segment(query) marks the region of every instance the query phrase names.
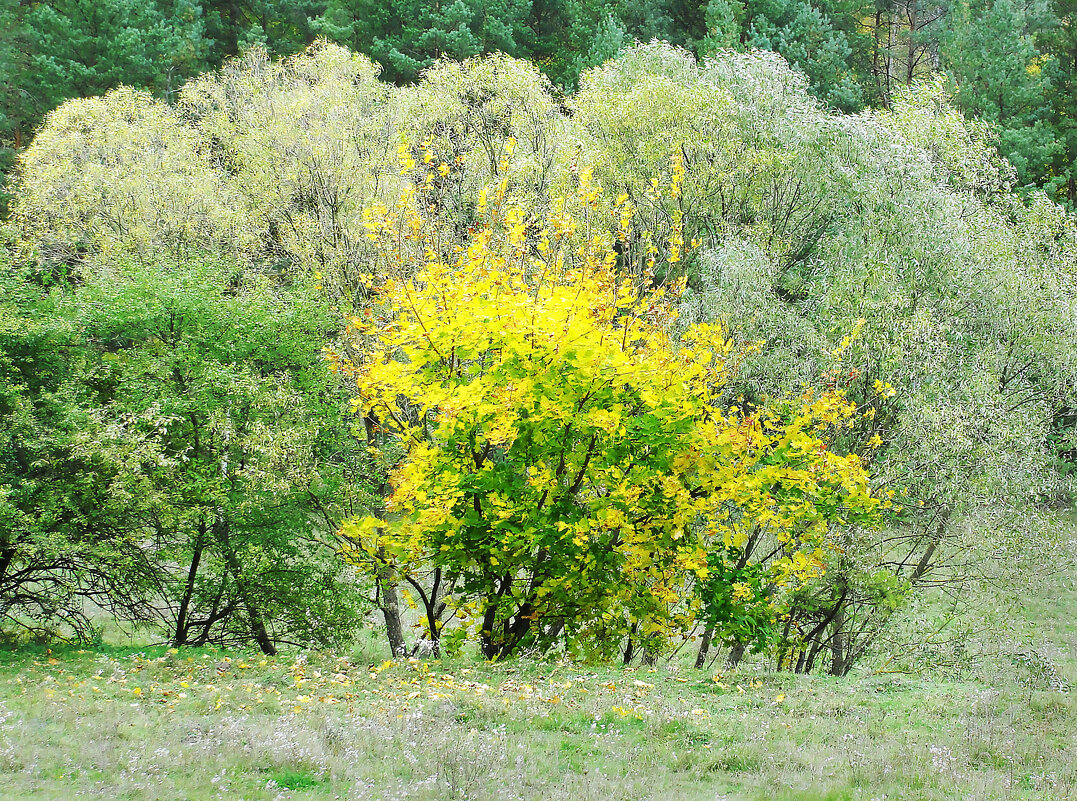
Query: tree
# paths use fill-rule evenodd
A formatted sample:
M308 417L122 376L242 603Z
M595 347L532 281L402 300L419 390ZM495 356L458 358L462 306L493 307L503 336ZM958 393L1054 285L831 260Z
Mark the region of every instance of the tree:
M153 586L152 562L140 551L141 536L105 513L109 503L109 477L76 453L75 438L89 423L77 379L87 354L73 324L52 314L47 297L11 259L10 241L3 242L2 298L0 305L0 567L0 635L17 639L58 637L91 640L96 636L95 623L87 613L94 603L130 619L142 619L149 612L147 601Z
M1024 185L1040 184L1046 179L1061 147L1055 128L1051 123L1049 97L1059 90L1051 81L1056 72L1051 66L1052 56L1041 49L1040 42L1044 32L1057 23L1045 2L1017 6L1008 0L997 0L991 3L961 3L950 10L941 44L942 66L958 87L954 103L966 113L996 126L999 132L998 146L1016 170L1019 179Z
M846 672L885 626L901 598L929 582L962 581L989 568L982 542L967 537L963 519L990 520L1002 543L1018 540L1032 546L1044 533L1033 525L1012 531L1022 509L1059 486L1052 453L1053 420L1073 393L1075 356L1072 336L1075 242L1071 220L1042 196L1023 203L1011 195L1012 170L992 147L988 126L965 120L948 105L938 83L895 95L890 110L857 119L835 117L806 102L803 85L784 64L763 55L732 55L699 66L682 52L651 45L587 75L573 105L576 121L594 137L585 147L612 191L668 173L668 150L680 140L686 172L680 197L661 199L655 218L680 221L684 240L702 243L688 262L692 290L682 311L690 320L722 320L738 342L765 340L769 345L745 361L733 384L749 399L783 396L803 385L844 387L853 401L875 417L860 417L840 446L863 456L881 485L906 491L911 499L900 522L883 535L849 530L843 553L791 616L783 666L819 666L818 653L840 651L837 672ZM846 354L844 373L834 374L831 354L858 317L865 320L860 336Z
M1056 0L1050 5L1055 22L1040 34L1041 48L1052 56L1043 66L1049 70L1049 79L1055 90L1049 97L1051 108L1051 122L1059 144L1045 181L1045 190L1072 209L1077 207L1077 175L1074 171L1075 155L1077 151L1077 106L1074 101L1077 81L1077 10L1071 0Z
M26 90L31 99L32 117L37 119L68 98L94 96L123 84L167 94L177 89L184 79L207 66L205 58L204 24L198 3L187 0L136 2L132 0L60 0L60 2L30 3L23 19L29 56Z
M120 88L101 98L72 100L50 113L42 130L18 160L12 219L45 267L70 271L84 260L122 253L154 258L160 253L177 258L211 247L239 256L251 240L239 198L222 182L223 174L208 158L203 145L172 108L142 92Z
M362 498L363 461L344 457L340 394L321 365L313 340L331 323L302 284L288 288L225 264L204 263L140 265L115 261L84 277L83 286L58 301L57 313L79 321L90 352L81 385L89 392L83 424L73 437L72 452L102 477L108 489L100 512L146 544L141 547L155 568L155 609L175 645L255 641L264 652L273 654L278 641L322 645L346 640L360 605L359 587L350 582L334 552L333 532L340 512Z
M16 151L22 147L32 127L24 115L27 100L25 83L26 63L24 42L26 33L20 14L19 0L1 0L0 5L0 85L0 176L7 176L11 169ZM8 203L10 199L5 185L0 187L0 217L6 216Z
M792 0L780 0L776 2L753 2L745 5L743 43L745 47L770 50L778 53L807 76L812 93L836 108L847 111L857 111L865 104L866 74L857 74L854 59L853 42L859 41L843 28L843 18L830 14L827 6Z
M363 589L336 555L335 531L342 519L369 507L373 466L352 446L343 412L347 399L322 365L317 341L338 319L324 308L311 279L286 281L227 261L150 259L114 252L81 259L73 276L41 268L7 270L0 342L2 441L0 569L0 614L5 628L89 639L94 629L83 611L87 597L125 619L162 631L175 644L255 642L268 653L282 640L302 645L346 642L363 607Z
M277 55L290 55L314 42L313 21L325 8L325 0L137 0L56 0L52 2L5 0L0 6L4 34L0 49L10 56L1 62L11 73L5 86L4 112L16 130L16 149L26 144L44 115L68 99L96 96L125 85L170 99L187 79L240 54L252 45L260 45Z
M205 21L206 35L211 47L211 64L220 67L227 59L240 55L251 46L260 46L277 56L288 56L300 51L311 44L316 39L315 20L326 10L327 0L203 0L198 4Z
M721 326L697 325L673 340L671 307L665 289L645 289L617 270L618 252L648 245L633 232L627 197L620 198L613 232L605 232L592 212L602 191L582 168L576 194L537 219L499 186L479 201L479 221L463 253L449 263L439 256L437 229L427 225L414 191L406 196L403 212L374 215L368 226L390 261L417 257L415 278L383 284L379 317L352 319L359 342L353 358L335 352L336 367L356 379L358 410L403 451L383 514L351 522L342 528L360 564L391 563L421 595L430 639L439 640L446 608L474 625L486 658L502 658L529 646L547 649L563 635L572 649L607 654L628 638L659 650L705 606L708 616L726 621L751 602L775 612L774 595L821 569L831 526L872 517L878 508L857 457L829 453L824 442L853 412L839 394L803 397L787 417L773 409L725 408L720 394L737 360ZM732 604L714 604L715 589L692 601L693 587L724 563L754 527L765 529L777 545L763 585L738 584ZM677 262L681 246L673 241L661 258ZM433 576L425 587L414 575L422 569ZM401 231L413 231L414 242L401 242Z
M206 147L186 156L184 164L204 154L215 169L212 179L226 185L245 212L240 222L247 242L235 238L227 247L291 273L318 274L332 302L347 310L362 302L360 276L368 259L360 213L377 193L396 189L392 178L383 174L385 164L394 157L396 115L391 88L377 80L378 67L370 60L323 41L294 57L274 63L265 50L255 48L214 75L205 76L185 86L179 106L195 130L182 130Z
M324 14L318 21L318 28L331 39L370 56L382 65L386 79L399 84L412 83L439 58L459 60L486 53L501 52L515 56L523 56L524 21L531 9L531 0L497 0L490 2L463 0L441 4L385 2L381 0L331 0Z

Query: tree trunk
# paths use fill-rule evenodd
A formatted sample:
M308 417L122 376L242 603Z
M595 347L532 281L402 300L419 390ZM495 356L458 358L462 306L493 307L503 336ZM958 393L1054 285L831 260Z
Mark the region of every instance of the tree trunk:
M916 37L918 22L918 4L917 0L908 0L908 18L909 26L908 61L906 67L906 85L911 85L913 81L915 72L917 51L917 41Z
M695 665L695 669L702 669L706 662L709 652L713 635L714 628L712 624L708 624L705 628L701 640L700 646L696 656Z
M440 642L441 630L440 613L445 604L438 605L437 599L441 581L441 569L437 568L428 599L424 595L422 599L424 603L431 644L431 655L436 657L440 656Z
M502 658L511 655L524 640L530 632L534 613L534 609L530 602L525 602L514 617L511 626L507 620L504 629L504 638L497 655Z
M10 566L13 561L15 553L15 549L14 545L5 545L0 551L0 583L4 579Z
M834 630L830 645L832 653L830 672L831 676L843 676L847 671L845 656L845 642L844 633L845 613L844 606L839 606L833 622Z
M880 33L883 25L883 13L881 8L876 10L873 32L874 43L873 50L873 74L881 95L882 108L887 108L889 104L888 84L881 61L881 53L883 46Z
M234 604L226 604L222 611L221 603L224 598L227 586L228 574L226 573L218 586L217 591L207 616L201 623L203 632L190 644L201 647L209 642L212 626L219 620L225 619L232 611Z
M496 602L488 605L484 613L482 628L480 633L481 641L481 648L484 658L488 660L492 660L496 658L498 651L498 645L494 633L494 626L496 622L497 607Z
M238 575L239 565L234 553L230 553L229 557L243 604L247 612L252 635L263 653L270 656L276 656L277 650L268 632L265 622L257 605L252 600L249 593Z
M230 542L230 524L225 516L223 507L218 507L216 519L213 524L213 533L225 556L226 562L236 584L237 593L247 612L251 632L263 653L270 656L276 656L277 650L268 632L264 619L258 606L254 601L242 576L242 570L236 553ZM234 485L234 481L230 474L230 459L229 455L230 437L226 432L223 441L223 448L220 458L220 475L223 480Z
M634 637L638 629L638 624L633 624L630 629L629 635L623 653L623 664L627 666L631 663L635 655L635 646Z
M510 573L501 577L499 587L495 595L487 600L483 618L481 633L481 643L483 655L486 659L491 660L507 655L504 642L499 639L495 630L498 611L503 599L509 591L513 582L513 577ZM506 622L504 631L507 635L508 626Z
M204 548L206 533L205 519L199 521L199 531L177 617L175 635L172 644L176 646L186 645L188 640L188 629L189 611L194 591L196 578Z
M231 547L229 533L229 522L222 517L218 517L214 525L218 532L218 537L225 555L226 561L236 585L237 593L248 615L251 634L264 654L272 656L277 655L277 650L269 634L263 617L257 603L253 599L243 578L240 564L235 550Z
M741 660L742 660L746 650L746 645L743 643L738 642L734 643L726 660L726 666L731 669L736 668Z
M400 612L399 599L396 586L393 568L383 563L378 569L377 576L379 604L385 623L387 639L393 657L402 657L406 652L406 645Z
M262 652L269 656L273 656L277 655L277 650L270 636L262 618L257 609L257 608L245 602L250 620L252 631L259 646Z

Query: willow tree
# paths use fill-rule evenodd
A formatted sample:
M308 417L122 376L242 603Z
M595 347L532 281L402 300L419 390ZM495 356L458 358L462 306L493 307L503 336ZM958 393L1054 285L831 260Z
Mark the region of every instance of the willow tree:
M176 258L210 249L235 253L250 245L250 227L241 198L211 161L203 142L182 120L174 109L144 93L122 88L99 98L71 100L49 114L32 144L20 156L17 165L12 218L43 265L59 268L73 268L83 259L129 253L149 258L161 254Z
M252 256L287 272L319 274L334 301L346 308L363 303L356 297L366 256L360 211L381 194L397 192L397 184L388 169L395 157L397 123L391 102L392 90L378 80L378 68L372 61L322 41L294 57L274 62L264 50L254 49L215 73L203 76L184 87L179 104L214 165L224 174L244 213L254 242Z
M806 670L826 651L836 672L844 672L861 655L911 586L980 572L994 548L1013 556L1010 542L1037 542L1037 526L1017 530L1018 510L1053 492L1059 481L1050 444L1053 420L1073 395L1077 358L1072 336L1077 247L1072 220L1041 196L1023 202L1010 192L1012 169L997 155L983 127L964 120L947 106L939 84L896 97L891 110L852 118L830 114L805 95L803 80L771 55L725 55L699 65L684 53L656 45L639 49L587 75L573 105L605 180L625 184L669 171L668 148L679 143L686 170L682 192L659 199L658 218L680 222L685 239L703 243L689 269L693 289L683 308L690 319L723 319L738 339L769 343L746 364L736 384L749 398L780 394L804 383L842 388L875 415L850 432L842 446L865 457L882 487L903 487L913 500L902 524L882 538L850 529L844 564L831 571L791 621L786 659ZM833 370L831 353L857 317L865 321L840 373ZM999 535L985 543L960 538L972 517ZM627 113L646 106L648 115Z

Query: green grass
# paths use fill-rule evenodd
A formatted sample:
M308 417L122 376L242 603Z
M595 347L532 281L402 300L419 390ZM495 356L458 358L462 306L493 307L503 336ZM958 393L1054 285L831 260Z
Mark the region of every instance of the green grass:
M962 670L872 675L869 669L847 679L774 674L752 666L721 676L680 668L622 670L573 664L519 661L492 665L460 660L384 664L370 649L345 656L289 654L271 660L254 653L126 647L25 649L0 653L0 798L6 799L471 799L747 799L799 801L855 801L873 799L1077 799L1077 691L1050 689L1045 669L1072 686L1077 678L1077 588L1072 572L1039 582L1012 605L1010 624L994 627ZM1038 662L1029 667L1014 654L1029 647L1031 630Z

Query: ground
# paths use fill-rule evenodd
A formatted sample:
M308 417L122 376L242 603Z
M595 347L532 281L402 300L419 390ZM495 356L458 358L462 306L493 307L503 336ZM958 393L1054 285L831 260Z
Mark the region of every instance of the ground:
M979 635L980 651L956 667L897 673L900 660L877 660L849 678L801 677L768 671L763 663L732 672L696 671L678 662L658 668L610 669L569 663L517 661L493 665L466 659L386 662L372 641L344 656L292 652L273 659L247 653L157 647L31 648L0 652L0 798L22 801L53 799L492 799L650 799L804 799L1077 799L1077 597L1077 577L1067 569L1031 583L1026 591L999 605L1007 619L991 623L993 652Z

